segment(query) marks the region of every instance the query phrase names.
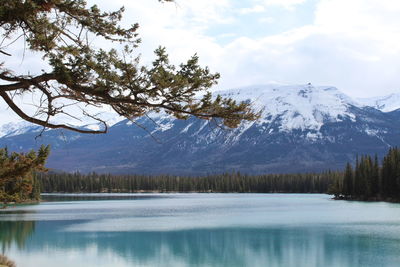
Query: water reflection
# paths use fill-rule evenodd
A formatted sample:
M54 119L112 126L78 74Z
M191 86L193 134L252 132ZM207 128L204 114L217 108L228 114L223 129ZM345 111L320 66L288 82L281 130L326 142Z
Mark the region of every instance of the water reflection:
M81 194L42 194L42 201L50 202L71 201L88 201L111 200L147 200L156 199L169 198L173 195L163 194L138 194L116 193L112 194L106 193L83 193Z
M0 266L16 267L15 263L6 256L6 251L8 251L11 247L15 245L19 249L23 249L25 246L28 239L34 234L35 228L35 221L0 221L0 245L1 249L0 260Z
M112 254L114 258L123 259L123 263L114 266L144 265L155 266L303 266L395 266L400 260L400 239L385 239L362 235L351 235L338 229L318 227L313 229L300 227L282 228L243 228L199 229L177 231L143 232L75 232L62 231L71 225L72 221L42 222L37 222L35 232L35 222L1 222L1 244L7 249L14 240L20 249L25 246L24 250L31 255L39 255L50 248L56 253L62 253L64 259L70 253L80 253L80 257L85 258L85 266L96 266L95 262L104 255ZM48 266L52 266L54 259L48 259Z
M149 195L128 197L140 197L132 200L86 201L71 201L71 196L66 197L69 202L48 202L32 206L21 206L0 211L0 247L5 255L14 260L18 266L29 267L100 266L105 267L136 266L258 266L311 267L397 266L400 261L400 205L391 204L332 201L326 196L304 195L208 195Z
M24 248L28 238L32 236L35 230L35 221L0 221L0 243L3 254L5 254L5 251L9 248L14 244L20 249Z

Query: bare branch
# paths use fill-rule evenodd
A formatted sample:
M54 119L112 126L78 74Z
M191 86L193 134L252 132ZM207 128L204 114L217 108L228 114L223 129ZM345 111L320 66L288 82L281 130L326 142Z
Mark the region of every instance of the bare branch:
M31 117L22 111L13 101L8 95L6 92L1 92L0 90L0 95L12 110L19 116L23 119L29 122L46 127L46 128L59 129L65 129L73 131L80 133L89 134L99 134L106 133L108 129L96 131L90 130L84 130L76 128L63 124L55 124L49 123L46 121Z
M0 49L0 53L1 53L8 56L12 56L12 55L1 50Z

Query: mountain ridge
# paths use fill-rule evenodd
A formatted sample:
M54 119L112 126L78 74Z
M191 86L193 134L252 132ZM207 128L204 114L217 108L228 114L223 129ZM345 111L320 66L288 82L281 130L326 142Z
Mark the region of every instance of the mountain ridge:
M238 101L251 101L255 106L256 110L266 109L272 115L276 115L283 112L285 109L278 105L284 103L279 99L288 99L288 97L293 97L293 93L306 95L310 91L315 93L323 91L333 93L324 95L336 96L338 100L343 100L347 104L359 107L372 107L383 112L390 112L400 108L400 94L392 94L380 97L364 98L352 98L346 95L333 86L314 86L310 83L305 85L281 85L273 84L249 86L213 92L215 95L219 94L225 97L230 97ZM15 122L8 122L4 124L0 123L0 138L4 136L22 134L24 130L29 131L38 127L16 117ZM90 118L80 117L78 123L69 122L67 124L93 130L99 129L100 124L96 123ZM112 112L104 112L100 114L110 127L125 119ZM315 127L319 128L321 123L312 119L308 109L308 113L304 120L303 128ZM324 106L325 99L320 97L314 104ZM344 107L342 106L336 115L343 115L344 111ZM288 131L296 127L296 125L286 125ZM166 116L162 114L151 114L157 118ZM300 103L287 103L287 105L298 106ZM279 110L281 112L271 112L272 107ZM332 105L325 105L326 109L332 109ZM287 116L285 117L288 121L291 118ZM298 112L301 116L303 112ZM297 123L295 119L292 123ZM338 108L338 104L334 107Z
M147 130L145 131L128 120L121 120L114 124L106 135L90 136L70 132L46 131L40 140L35 140L35 131L6 135L0 138L0 146L8 145L10 149L21 151L36 147L42 143L51 143L53 152L49 160L49 167L67 171L157 174L163 173L193 175L238 171L249 173L258 173L307 172L331 169L342 169L345 163L362 154L373 154L384 155L389 147L400 145L400 110L388 111L384 112L376 108L360 104L331 86L315 86L308 84L295 86L258 86L228 90L218 92L223 96L231 97L239 101L251 101L256 109L263 109L262 118L255 122L244 122L237 129L225 130L210 122L193 118L186 120L177 120L165 114L159 114L150 119L143 117L135 121Z

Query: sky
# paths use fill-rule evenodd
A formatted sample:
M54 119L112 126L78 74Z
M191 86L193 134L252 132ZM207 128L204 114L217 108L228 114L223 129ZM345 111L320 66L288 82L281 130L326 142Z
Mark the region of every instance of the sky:
M167 47L172 61L179 64L196 52L200 57L201 63L222 75L218 89L227 89L250 85L271 83L298 84L333 85L352 97L371 97L400 92L400 15L400 1L394 0L203 0L178 0L174 3L160 3L155 0L132 0L96 1L92 0L88 3L95 3L103 9L115 9L121 6L126 8L124 23L129 24L136 22L140 24L142 62L146 63L151 62L153 50L160 45Z
M122 23L127 26L137 22L140 26L139 32L142 42L137 52L141 55L142 64L149 65L154 58L153 51L160 45L167 48L171 61L176 64L183 62L196 52L199 56L201 64L222 75L219 84L212 90L221 90L245 86L275 83L282 84L307 84L334 86L351 97L367 97L382 96L394 93L400 93L400 15L400 1L396 0L177 0L173 3L161 3L156 0L87 0L89 5L97 4L102 10L116 10L122 6L126 9ZM13 63L7 58L6 63L21 72L34 73L46 68L41 62L40 55L24 53L23 46L15 42L12 54L21 56ZM5 104L0 101L0 106L4 111ZM0 55L2 62L4 57Z

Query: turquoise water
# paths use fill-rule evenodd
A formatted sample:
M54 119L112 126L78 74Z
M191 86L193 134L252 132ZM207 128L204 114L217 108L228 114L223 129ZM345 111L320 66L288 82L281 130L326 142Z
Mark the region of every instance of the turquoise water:
M41 266L186 266L319 266L375 266L400 266L400 204L335 201L325 195L254 194L161 194L103 195L91 195L45 196L46 202L36 205L19 206L0 211L0 247L5 255L16 262L18 267Z

